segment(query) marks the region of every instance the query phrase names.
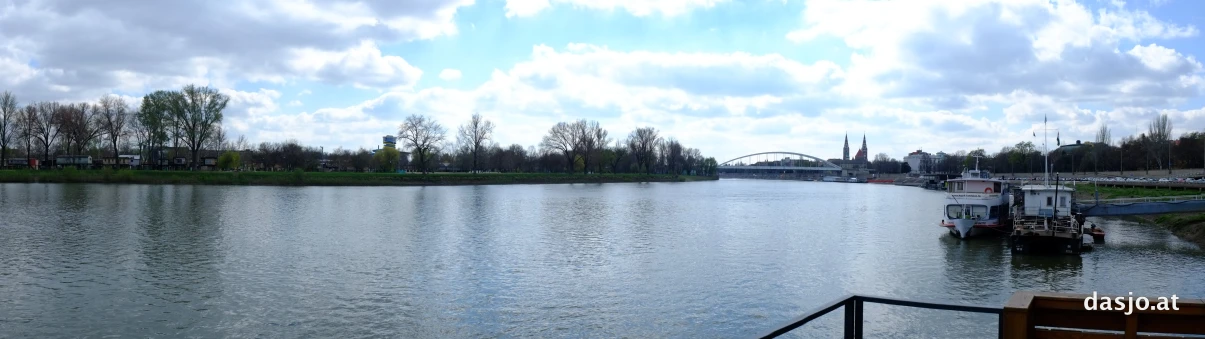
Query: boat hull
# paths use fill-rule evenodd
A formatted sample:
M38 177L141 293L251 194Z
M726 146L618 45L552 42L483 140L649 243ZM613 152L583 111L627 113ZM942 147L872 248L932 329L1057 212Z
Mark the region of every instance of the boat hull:
M996 220L980 220L956 219L954 220L945 220L940 226L947 228L951 235L964 239L975 237L997 235L1003 234L1007 233L1008 225Z
M1009 245L1012 253L1021 254L1079 254L1086 250L1082 237L1074 236L1063 237L1057 236L1045 236L1030 234L1015 234L1009 235Z

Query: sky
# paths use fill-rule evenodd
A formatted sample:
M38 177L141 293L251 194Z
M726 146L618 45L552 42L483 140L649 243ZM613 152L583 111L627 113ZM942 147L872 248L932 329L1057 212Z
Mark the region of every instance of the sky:
M986 1L750 0L359 0L177 0L153 3L140 0L0 0L0 90L12 91L23 104L42 100L93 101L112 93L136 104L147 92L193 84L216 87L231 98L222 124L231 138L242 135L252 142L294 140L313 146L373 149L411 113L433 117L452 132L475 112L496 123L495 143L534 146L555 122L595 119L618 140L637 127L650 126L722 162L748 154L773 151L797 152L824 158L840 158L845 135L856 151L865 135L870 153L900 158L915 150L951 152L984 148L990 153L1024 140L1042 145L1043 127L1063 141L1092 140L1102 124L1111 128L1114 141L1144 128L1156 115L1168 113L1176 134L1205 130L1202 26L1205 2L1181 0Z

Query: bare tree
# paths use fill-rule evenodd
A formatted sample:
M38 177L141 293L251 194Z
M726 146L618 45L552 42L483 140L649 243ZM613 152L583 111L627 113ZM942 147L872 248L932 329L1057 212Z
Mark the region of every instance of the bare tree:
M233 147L237 150L241 151L244 150L249 149L249 143L245 137L244 135L240 134L236 140L234 142ZM340 149L335 150L339 151Z
M675 175L679 175L684 164L683 149L682 145L677 140L670 138L665 144L668 170Z
M22 141L26 148L25 157L27 161L33 157L32 149L36 139L36 132L39 125L39 120L38 106L34 104L29 104L22 110L18 116L18 138Z
M446 137L446 129L434 120L422 115L415 114L407 117L406 119L399 127L398 137L403 139L405 146L411 148L412 154L416 156L416 166L419 167L421 172L425 174L428 172L430 159L436 149L441 146Z
M607 131L601 127L597 121L593 121L579 120L572 125L578 141L580 145L580 152L583 157L583 172L587 171L591 164L591 159L604 148L610 141L607 135ZM597 171L601 173L602 161L598 161Z
M16 129L14 128L17 117L20 113L18 107L16 97L10 92L6 91L0 94L0 167L8 166L8 150L10 142Z
M180 127L181 137L191 153L191 162L190 167L195 168L199 162L199 151L206 141L214 136L215 130L219 128L222 117L230 98L213 88L206 86L199 87L194 85L187 85L180 91L180 95L176 97L172 110Z
M651 127L644 127L636 130L629 134L627 142L629 149L635 158L638 166L643 167L646 173L652 173L654 165L656 161L655 150L661 139L658 135L658 131Z
M138 151L137 154L141 155L145 155L146 151L149 147L150 139L150 130L142 125L142 121L139 119L133 118L135 119L129 119L128 134L133 136L136 147ZM145 159L149 160L149 157Z
M620 140L615 140L615 146L611 148L612 152L614 153L614 157L610 160L612 161L610 165L612 169L612 173L620 173L620 165L627 157L629 153L629 148Z
M565 156L568 164L568 172L573 174L574 170L575 159L578 154L581 143L579 139L579 134L575 132L572 124L564 122L559 122L551 128L540 144L543 149L550 152L559 152Z
M208 140L204 146L204 148L212 150L225 150L229 148L228 141L224 129L221 125L217 125L212 133L212 137Z
M51 155L50 149L58 139L60 134L59 126L60 118L62 112L61 105L56 102L39 102L36 109L32 112L37 116L29 121L34 123L32 133L35 139L39 142L43 149L44 163L49 164Z
M1171 135L1173 127L1169 119L1167 114L1161 114L1154 119L1150 124L1148 130L1149 139L1148 140L1148 148L1149 156L1157 163L1160 169L1167 162L1169 175L1171 172L1170 159L1164 157L1165 152L1169 158Z
M1111 133L1110 129L1107 124L1102 123L1096 135L1095 143L1092 147L1094 159L1093 158L1094 172L1099 174L1099 168L1098 164L1104 159L1103 154L1112 142Z
M118 157L119 153L118 148L118 144L123 136L127 133L126 126L128 119L130 109L124 100L116 96L106 96L100 99L98 106L101 128L106 136L113 150L113 157Z
M62 111L60 117L60 125L64 138L63 140L66 144L64 148L68 153L82 154L102 132L99 116L100 117L99 106L93 105L86 103L79 103L75 104L69 104L60 106Z
M479 163L482 151L487 141L491 140L494 127L493 122L483 119L480 114L475 113L466 124L459 126L457 137L459 143L467 147L472 158L471 165L472 172L476 173L479 169Z

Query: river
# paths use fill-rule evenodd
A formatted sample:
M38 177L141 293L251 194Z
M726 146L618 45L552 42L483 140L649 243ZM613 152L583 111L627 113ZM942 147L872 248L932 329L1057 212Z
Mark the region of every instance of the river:
M1205 297L1205 252L1153 226L1118 220L1091 220L1108 231L1107 243L1081 256L1011 256L1004 238L957 240L939 226L943 193L890 185L726 179L712 182L411 187L303 187L67 184L0 184L0 337L640 337L747 337L761 334L805 312L848 293L998 307L1016 290ZM866 332L871 337L995 337L994 316L867 305ZM839 311L795 332L803 337L827 338L840 333Z

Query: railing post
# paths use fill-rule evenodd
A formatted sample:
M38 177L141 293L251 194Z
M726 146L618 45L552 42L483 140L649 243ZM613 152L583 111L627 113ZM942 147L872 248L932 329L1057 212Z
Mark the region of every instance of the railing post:
M1005 312L1001 312L998 316L998 334L997 338L1000 339L1004 339L1005 318L1004 313Z
M863 301L856 296L846 299L843 306L845 313L845 319L844 338L849 339L861 339L863 326L862 321L863 316L862 311Z

